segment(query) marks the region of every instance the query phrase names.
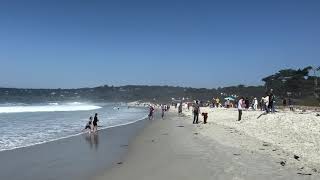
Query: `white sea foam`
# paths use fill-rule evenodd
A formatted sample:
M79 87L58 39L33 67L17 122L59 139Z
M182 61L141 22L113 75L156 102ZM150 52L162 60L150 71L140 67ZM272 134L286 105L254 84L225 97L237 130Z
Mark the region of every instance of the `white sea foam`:
M99 104L91 105L87 103L65 103L61 104L60 101L58 104L32 105L21 105L15 106L15 104L3 105L0 108L0 151L10 150L49 142L57 140L71 137L83 134L82 130L87 122L89 117L97 113L99 114L99 129L103 129L130 124L146 118L147 110L140 108L121 108L117 110L112 109L117 104ZM42 113L20 113L22 112L44 112ZM65 111L61 112L52 113L55 111Z
M85 111L98 109L102 108L100 106L85 104L77 103L73 103L62 105L60 105L56 103L52 103L49 105L45 105L39 106L41 105L33 106L6 106L0 107L0 113L14 113L33 112L54 112L73 111Z

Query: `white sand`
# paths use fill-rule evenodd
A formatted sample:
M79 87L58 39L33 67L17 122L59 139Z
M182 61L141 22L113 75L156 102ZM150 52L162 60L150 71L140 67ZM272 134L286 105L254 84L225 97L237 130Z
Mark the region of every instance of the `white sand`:
M219 109L201 108L201 112L209 112L208 125L201 125L201 134L207 137L219 140L219 138L215 137L217 134L214 130L216 124L233 128L241 133L243 133L259 140L269 143L278 148L281 148L289 156L293 159L293 155L299 155L301 161L297 162L301 165L308 165L316 169L320 168L319 164L320 160L320 117L317 117L315 112L308 111L302 114L302 112L292 112L284 111L273 114L264 115L257 119L257 117L263 112L259 111L244 111L242 121L236 121L238 117L238 113L237 109ZM230 142L229 145L240 146L249 150L256 150L260 148L253 145L246 139L242 139L241 142ZM184 111L186 115L191 118L191 111ZM222 142L220 143L228 144L228 142Z
M193 125L191 118L183 116L178 116L177 113L168 113L164 121L158 117L153 121L149 121L144 130L140 132L136 138L130 144L128 153L121 162L116 162L113 168L107 170L102 174L94 178L98 180L162 180L166 179L171 180L193 180L197 179L204 180L209 180L213 179L218 180L278 180L284 180L288 179L293 180L315 180L320 178L318 174L314 173L310 176L299 175L298 173L309 173L309 171L299 170L286 166L282 166L278 163L279 159L275 159L271 156L262 154L259 152L252 152L237 148L224 145L211 138L212 137L219 139L220 141L227 142L243 140L252 144L258 144L255 140L247 136L242 135L241 138L237 138L238 134L230 134L227 127L211 124L210 126L204 125ZM205 137L198 133L203 132L209 133L204 130L213 130L211 137Z

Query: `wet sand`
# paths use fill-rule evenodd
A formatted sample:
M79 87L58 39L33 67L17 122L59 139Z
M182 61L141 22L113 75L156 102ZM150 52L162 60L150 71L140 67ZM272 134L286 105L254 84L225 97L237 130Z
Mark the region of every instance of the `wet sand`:
M220 141L201 135L203 129L202 125L193 125L191 118L183 115L178 117L176 113L169 113L165 120L156 120L149 123L145 127L130 144L128 153L123 157L121 161L110 169L106 169L104 173L94 178L96 180L124 180L128 179L133 180L154 180L173 179L177 180L198 179L204 180L208 179L235 180L250 180L263 179L268 180L273 179L286 179L295 180L306 179L311 180L320 179L318 174L309 175L305 171L301 170L281 164L281 159L274 158L273 156L256 151L249 150L245 147L239 146L233 146L231 142L238 143L235 141L247 141L258 144L262 146L261 142L243 134L241 138L237 139L238 135L231 133L228 127L218 125L211 130L216 130L216 137ZM269 148L265 147L266 151Z
M69 138L43 144L7 151L0 152L0 179L3 180L7 179L10 180L86 180L91 178L97 174L103 172L106 168L111 167L126 153L129 141L136 135L136 133L144 127L146 121L144 120L129 125L111 128L99 131L97 135L93 135L85 134Z

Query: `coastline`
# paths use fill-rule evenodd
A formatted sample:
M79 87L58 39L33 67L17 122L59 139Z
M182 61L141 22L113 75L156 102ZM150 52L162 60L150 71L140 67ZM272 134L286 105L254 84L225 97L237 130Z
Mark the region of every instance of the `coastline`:
M137 132L145 126L146 120L144 119L129 124L103 129L99 131L97 135L82 134L36 145L0 152L0 158L2 162L0 166L0 179L21 180L27 179L40 180L48 179L53 180L59 180L63 179L74 180L86 180L101 172L106 168L113 166L114 161L115 162L126 153L129 141L135 136Z
M240 145L236 147L236 141L245 141L262 146L261 141L243 134L237 139L239 135L235 133L230 133L230 127L212 124L215 137L205 136L202 133L206 127L203 125L193 125L191 118L185 115L178 116L175 111L167 113L167 117L163 120L158 119L149 123L143 129L129 145L129 150L119 163L109 169L105 169L104 173L92 178L95 180L105 180L109 179L118 180L130 179L134 180L149 179L155 180L172 179L218 179L231 180L280 179L319 179L319 175L315 173L310 176L308 170L300 169L300 170L293 166L282 166L280 163L282 159L276 158L270 154L257 151L250 150Z
M29 147L41 145L58 141L65 139L71 138L83 135L85 135L89 132L80 132L80 133L67 136L55 139L50 140L43 142L36 143L25 146L18 147L9 149L1 150L0 149L0 153L2 152L16 150L18 149L29 148ZM103 131L109 129L118 127L125 126L136 123L140 121L146 120L147 119L147 115L146 117L144 117L135 121L130 122L116 125L113 126L103 127L102 128L100 127L99 131Z

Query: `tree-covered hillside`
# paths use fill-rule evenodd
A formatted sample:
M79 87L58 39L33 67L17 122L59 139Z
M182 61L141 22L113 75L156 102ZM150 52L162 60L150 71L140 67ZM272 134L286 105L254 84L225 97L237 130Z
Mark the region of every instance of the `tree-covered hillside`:
M172 98L179 99L183 98L189 100L199 99L203 101L208 101L218 97L222 99L229 96L237 97L242 96L251 98L255 97L259 98L265 94L268 89L273 89L277 98L278 103L281 102L281 99L290 97L298 103L309 105L318 105L315 94L315 83L316 77L312 71L312 67L307 67L299 70L289 69L281 70L278 72L262 79L266 86L246 86L242 85L213 89L164 86L144 86L132 85L116 87L107 85L93 88L65 89L27 89L5 88L0 88L0 103L13 102L22 102L26 103L37 102L60 101L93 101L97 102L116 101L135 101L139 100L144 101L169 102Z

